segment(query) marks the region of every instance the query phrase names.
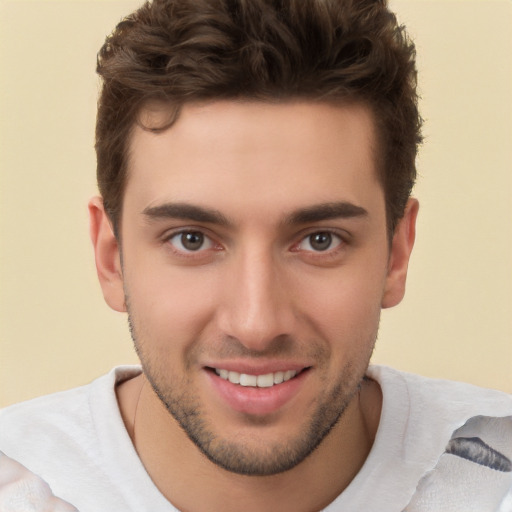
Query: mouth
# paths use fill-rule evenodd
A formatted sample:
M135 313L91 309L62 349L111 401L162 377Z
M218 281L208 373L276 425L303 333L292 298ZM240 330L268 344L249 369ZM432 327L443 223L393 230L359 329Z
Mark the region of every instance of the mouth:
M214 372L223 379L231 383L245 387L269 388L281 384L290 380L306 369L300 371L294 370L278 371L276 372L257 375L246 374L219 368L213 368Z
M236 412L260 416L275 413L296 397L304 387L312 367L276 368L265 368L258 369L249 367L243 368L244 364L240 364L237 370L212 366L205 367L213 388L227 405ZM271 369L277 370L270 373Z

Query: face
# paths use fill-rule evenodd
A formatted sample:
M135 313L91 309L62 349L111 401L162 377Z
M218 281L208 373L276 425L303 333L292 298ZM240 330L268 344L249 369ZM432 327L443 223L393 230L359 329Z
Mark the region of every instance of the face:
M328 433L357 392L375 344L381 307L388 305L393 291L393 265L387 236L383 189L376 178L373 125L370 113L363 107L305 103L272 104L244 102L218 102L185 106L176 124L160 135L136 127L133 134L121 225L122 261L119 284L123 289L134 341L146 375L162 402L198 447L215 463L237 473L267 475L290 469L303 460ZM106 298L118 310L121 302Z

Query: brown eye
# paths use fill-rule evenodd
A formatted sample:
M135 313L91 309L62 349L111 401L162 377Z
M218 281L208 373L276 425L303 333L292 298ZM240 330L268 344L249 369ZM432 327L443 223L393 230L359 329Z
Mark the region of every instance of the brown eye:
M199 231L184 231L174 235L169 239L169 243L175 247L179 252L196 252L214 247L211 239Z
M322 231L313 233L304 238L299 245L300 250L316 252L320 252L327 251L334 248L338 246L342 243L342 239L337 235L328 231Z
M204 242L204 235L199 232L188 232L181 234L181 243L185 249L192 251L196 251L200 249Z
M309 240L310 245L314 250L319 251L324 251L330 248L332 241L332 237L331 233L327 232L320 232L322 233L317 233L310 235Z

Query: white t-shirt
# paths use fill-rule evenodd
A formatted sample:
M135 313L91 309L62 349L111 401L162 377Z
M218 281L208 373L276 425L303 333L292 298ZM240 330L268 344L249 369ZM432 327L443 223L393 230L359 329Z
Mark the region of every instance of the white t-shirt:
M370 366L367 375L379 383L383 392L383 407L376 439L366 462L346 490L324 510L328 512L357 511L374 512L512 512L512 397L504 393L453 382L428 379L379 366ZM176 510L157 489L140 461L122 421L115 395L115 384L132 377L141 371L139 367L119 367L86 386L36 399L9 407L0 412L0 449L6 456L0 455L0 507L2 511L2 489L7 496L7 486L2 487L10 470L9 459L14 459L47 482L55 495L73 505L81 512L172 512Z

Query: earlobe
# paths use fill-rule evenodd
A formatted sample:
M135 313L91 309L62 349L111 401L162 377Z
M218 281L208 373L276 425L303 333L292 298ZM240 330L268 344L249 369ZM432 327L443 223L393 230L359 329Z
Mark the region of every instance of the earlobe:
M110 220L103 206L103 201L101 197L94 197L88 204L90 223L90 235L94 250L97 273L105 301L113 309L120 312L126 312L126 307L124 297L123 277L121 263L119 246L111 225Z
M391 246L388 268L388 272L382 302L382 308L387 308L392 307L400 303L405 293L406 280L409 260L414 245L416 220L419 208L419 203L415 198L409 198L404 215L400 220L395 230Z

